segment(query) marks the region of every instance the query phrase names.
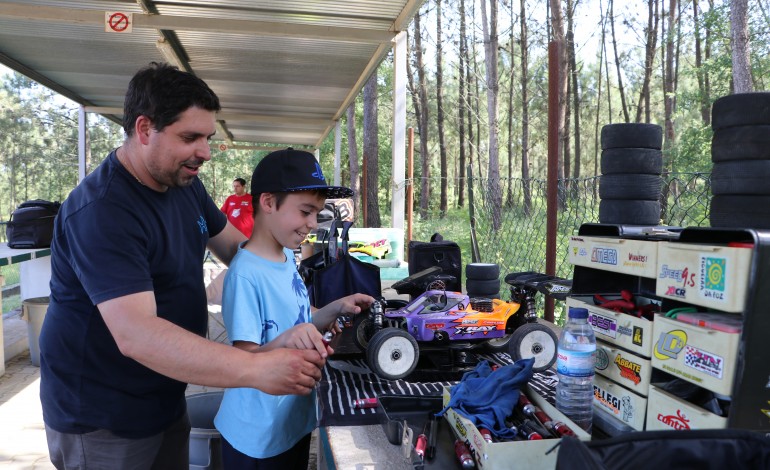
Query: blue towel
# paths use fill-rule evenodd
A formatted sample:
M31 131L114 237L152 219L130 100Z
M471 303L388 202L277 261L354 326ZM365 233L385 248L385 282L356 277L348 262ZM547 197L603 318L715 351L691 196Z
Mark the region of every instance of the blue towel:
M474 370L466 373L458 384L450 389L451 397L449 403L437 416L442 416L449 407L472 422L477 427L483 427L489 430L496 437L502 439L512 439L516 434L505 425L505 418L511 415L518 401L520 390L533 376L532 367L535 359L521 359L513 364L501 367L493 371L488 361L481 361Z

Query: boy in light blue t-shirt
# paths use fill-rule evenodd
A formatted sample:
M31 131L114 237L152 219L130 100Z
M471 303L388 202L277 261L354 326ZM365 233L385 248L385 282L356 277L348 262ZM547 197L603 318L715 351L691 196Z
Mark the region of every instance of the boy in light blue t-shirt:
M321 331L334 325L337 317L344 314L356 314L370 306L374 299L368 295L356 294L338 300L312 313L307 291L298 273L291 248L296 248L317 225L316 218L326 199L352 197L352 189L328 186L313 154L289 148L269 154L257 165L251 180L255 221L251 238L241 246L231 263L224 283L222 311L227 333L234 346L255 353L281 347L317 350L323 359L334 351L324 344ZM227 389L214 423L222 436L222 455L225 469L306 469L309 456L310 434L317 424L315 393L305 396L291 395L275 396L250 388Z

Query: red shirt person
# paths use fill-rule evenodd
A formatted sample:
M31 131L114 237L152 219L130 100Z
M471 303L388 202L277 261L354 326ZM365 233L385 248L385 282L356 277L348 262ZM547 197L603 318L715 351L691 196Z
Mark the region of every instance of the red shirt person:
M246 192L246 181L242 178L236 178L233 182L233 189L235 193L227 198L221 209L227 216L228 220L247 237L251 237L254 221L253 214L252 195Z

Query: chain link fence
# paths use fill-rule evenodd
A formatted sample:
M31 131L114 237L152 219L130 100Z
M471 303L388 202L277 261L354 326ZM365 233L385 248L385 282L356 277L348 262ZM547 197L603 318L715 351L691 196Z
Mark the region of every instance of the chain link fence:
M546 256L547 183L545 179L502 179L498 190L502 193L502 206L499 211L498 228L495 228L495 209L492 202L489 179L472 178L465 181L473 193L472 207L481 262L499 264L503 273L526 271L545 272ZM571 278L572 266L567 260L569 237L577 233L583 223L599 222L599 177L559 180L559 210L557 216L557 239L556 276ZM710 173L671 173L663 176L664 183L661 193L661 225L684 227L691 226L709 226L708 211L711 196ZM427 240L433 232L448 233L458 239L466 258L470 258L470 233L467 238L461 233L464 229L470 232L468 198L465 207L457 210L464 212L464 219L460 225L450 217L441 218L433 208L428 216L417 221L414 239ZM455 181L450 183L450 194L457 192ZM464 265L471 259L464 259Z

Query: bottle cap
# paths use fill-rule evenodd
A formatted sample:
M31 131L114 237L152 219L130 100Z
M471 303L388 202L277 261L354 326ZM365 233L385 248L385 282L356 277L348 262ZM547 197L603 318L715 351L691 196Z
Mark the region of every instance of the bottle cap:
M588 311L586 308L570 307L568 313L568 318L583 319L587 319L588 317Z

